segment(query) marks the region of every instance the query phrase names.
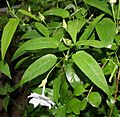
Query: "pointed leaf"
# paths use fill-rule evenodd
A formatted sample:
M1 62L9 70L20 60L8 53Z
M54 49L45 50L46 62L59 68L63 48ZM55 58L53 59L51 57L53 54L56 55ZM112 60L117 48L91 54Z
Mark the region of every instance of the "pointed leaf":
M1 48L2 60L4 60L6 52L9 46L13 36L19 23L19 20L14 18L11 18L7 24L5 25L2 36L1 44Z
M36 16L25 10L21 9L18 10L18 11L23 14L32 18L38 21L40 20L36 18Z
M37 22L36 21L35 26L39 31L40 32L44 35L44 36L49 37L49 30L42 24Z
M9 96L6 96L3 100L2 104L6 112L7 112L7 110L10 98Z
M29 66L23 75L21 80L20 85L22 85L27 82L33 79L42 74L46 72L55 65L56 61L57 61L57 57L56 56L51 54L46 54L48 55L42 56L42 57L38 59Z
M96 26L96 30L101 41L105 42L106 43L112 44L116 34L116 27L114 22L109 18L105 18L101 20Z
M3 73L11 79L13 79L11 77L10 70L8 64L3 62L4 61L0 61L0 72L2 72Z
M107 82L105 78L102 70L99 65L93 57L87 53L83 51L80 51L78 52L72 56L73 59L76 64L87 77L97 86L101 89L109 96L110 96L110 90L109 90Z
M104 12L109 14L112 15L111 10L109 8L109 4L108 6L107 2L98 0L84 0L84 2L88 4L101 10L104 11Z
M59 16L63 18L65 18L69 17L69 12L66 10L59 8L55 8L51 9L47 11L44 12L43 15L48 16L48 15Z
M94 40L79 40L76 44L76 46L86 45L91 46L97 48L108 48L109 44L110 43L106 43L102 41Z
M105 14L101 14L101 15L94 19L93 21L87 28L82 35L79 40L87 40L89 36L90 36L93 31L93 30L97 24L102 18L104 15Z
M14 60L28 51L34 50L38 50L48 48L57 48L58 46L58 41L55 40L55 39L47 37L38 37L40 38L35 38L28 41L22 44L16 51L13 56L12 60Z

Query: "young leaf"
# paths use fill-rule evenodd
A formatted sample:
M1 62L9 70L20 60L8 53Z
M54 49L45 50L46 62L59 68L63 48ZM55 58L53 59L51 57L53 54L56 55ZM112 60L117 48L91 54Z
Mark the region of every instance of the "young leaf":
M104 11L104 12L109 14L112 15L111 10L110 10L108 5L107 2L102 1L98 0L84 0L84 2L88 4L101 10Z
M109 18L105 18L101 20L96 26L96 30L99 37L101 41L103 41L105 43L112 44L116 34L116 27L114 22Z
M36 22L35 21L35 26L39 31L40 32L44 35L44 36L49 37L49 31L43 24Z
M36 16L25 10L21 9L20 9L17 11L23 14L32 18L38 21L39 21L38 17L37 19Z
M51 9L47 11L46 11L42 14L46 16L50 15L59 16L63 18L65 18L69 17L69 12L66 10L59 8L55 8Z
M40 38L35 38L28 41L21 45L16 51L13 56L12 60L14 60L28 51L33 50L39 50L37 49L41 50L39 49L52 48L57 48L58 46L58 41L55 40L55 39L47 37L38 37Z
M110 96L110 92L107 82L105 78L102 70L96 61L92 56L87 53L83 51L81 51L77 52L75 55L74 53L72 57L75 63L88 78L97 86L101 89L109 96Z
M1 48L2 60L4 60L6 52L9 46L13 36L19 23L19 20L14 18L11 18L7 24L5 25L2 36L1 44Z
M66 117L66 106L65 105L63 106L59 106L59 107L56 112L55 115L55 117Z
M105 14L101 14L101 15L94 19L93 21L87 28L82 35L79 40L87 40L89 36L90 36L93 31L94 28L97 24L102 18L104 15Z
M101 103L101 99L102 99L99 93L97 92L91 92L88 98L89 103L94 107L99 107L100 103Z
M3 62L4 61L0 61L0 72L2 72L3 73L11 79L12 79L10 72L10 70L8 64Z
M56 56L51 54L46 54L48 55L45 55L38 59L29 66L23 75L21 80L20 85L22 85L27 82L42 74L46 72L55 65L56 61L57 61L57 57Z

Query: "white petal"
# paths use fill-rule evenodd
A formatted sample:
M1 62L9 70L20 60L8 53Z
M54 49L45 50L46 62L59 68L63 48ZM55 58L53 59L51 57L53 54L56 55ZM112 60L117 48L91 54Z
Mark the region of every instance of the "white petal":
M28 98L33 97L39 98L37 97L42 96L36 93L31 93L30 97L29 95Z
M35 98L33 98L28 102L34 105L34 109L35 108L40 104L40 100Z
M40 101L40 105L49 107L50 110L51 108L51 104L46 101L42 101L44 100Z

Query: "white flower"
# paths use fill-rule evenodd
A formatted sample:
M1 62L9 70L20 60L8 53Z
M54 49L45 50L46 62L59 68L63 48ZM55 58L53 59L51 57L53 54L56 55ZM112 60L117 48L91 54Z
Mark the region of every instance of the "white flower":
M116 0L109 0L109 3L112 4L116 3L118 1Z
M35 93L31 93L30 97L29 95L28 98L33 98L28 102L34 105L34 109L35 108L40 104L41 106L45 106L49 107L50 110L52 105L53 106L56 104L54 102L47 97L46 96Z

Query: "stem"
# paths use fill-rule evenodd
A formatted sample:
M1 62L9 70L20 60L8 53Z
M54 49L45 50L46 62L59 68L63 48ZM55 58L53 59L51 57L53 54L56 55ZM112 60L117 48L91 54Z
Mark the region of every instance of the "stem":
M116 81L116 90L114 98L114 99L116 103L117 98L117 94L119 90L118 91L120 77L120 66L119 69ZM115 105L115 102L112 106L109 116L110 117L112 117L113 110Z
M94 85L92 86L91 87L87 95L86 99L88 99L89 96L92 90Z
M114 4L111 4L112 12L115 24L116 24L116 21L114 9Z
M119 19L120 11L119 13L120 9L120 0L119 1L118 5L118 9L117 20L117 29L119 25Z

